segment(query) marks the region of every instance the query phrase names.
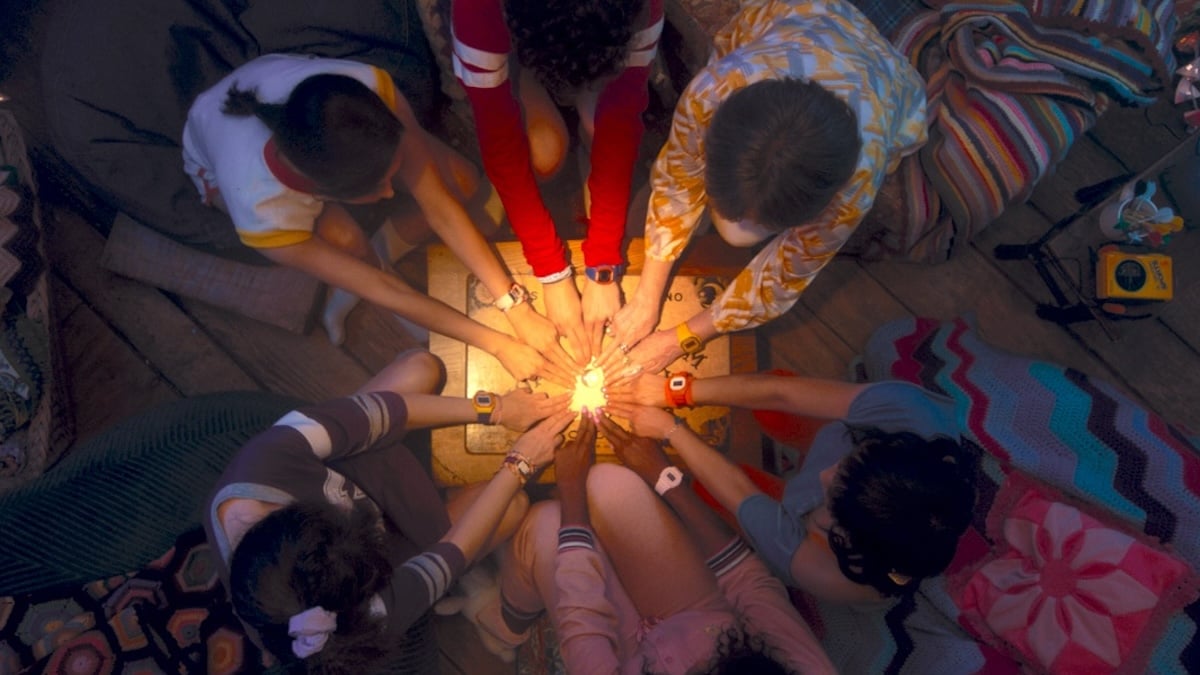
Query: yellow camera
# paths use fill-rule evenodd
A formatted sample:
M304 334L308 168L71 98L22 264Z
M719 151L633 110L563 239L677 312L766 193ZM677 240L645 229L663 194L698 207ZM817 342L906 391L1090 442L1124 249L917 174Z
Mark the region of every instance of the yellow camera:
M1098 254L1096 273L1096 290L1098 299L1158 301L1171 300L1173 295L1172 258L1163 254L1139 254L1125 252L1114 246L1101 248Z

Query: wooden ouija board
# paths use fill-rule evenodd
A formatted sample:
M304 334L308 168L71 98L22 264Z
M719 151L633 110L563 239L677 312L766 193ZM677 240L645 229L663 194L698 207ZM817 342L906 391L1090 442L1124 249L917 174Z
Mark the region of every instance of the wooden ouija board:
M434 430L432 436L433 474L440 485L461 485L490 478L519 434L498 426L472 424ZM448 248L441 245L430 247L428 262L429 294L489 327L508 334L513 333L504 314L491 305L493 298ZM430 350L447 364L447 384L442 394L468 397L481 390L503 393L515 387L514 379L493 356L477 348L435 333L430 336ZM732 457L757 465L761 459L761 440L757 425L748 419L748 413L714 405L674 410L703 439ZM700 354L682 357L667 368L672 372L686 370L701 378L734 373L754 371L757 367L753 333L723 335L707 343ZM714 274L676 274L664 302L660 327L672 327L708 306L721 293L732 274L727 270L712 270ZM497 243L497 249L516 280L529 289L534 307L541 313L545 312L540 286L525 263L518 242ZM636 287L640 265L631 264L621 283L627 297ZM570 242L577 283L585 283L579 242ZM597 461L618 461L606 439L601 436L597 442ZM542 380L535 390L555 394L564 390L561 386ZM554 482L552 467L542 474L541 482ZM640 239L630 245L631 256L642 248ZM567 430L568 438L574 434L578 419Z

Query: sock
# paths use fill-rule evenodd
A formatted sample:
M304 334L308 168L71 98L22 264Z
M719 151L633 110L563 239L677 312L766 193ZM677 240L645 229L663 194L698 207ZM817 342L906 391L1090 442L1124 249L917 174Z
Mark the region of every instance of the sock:
M394 264L417 247L418 244L406 241L399 236L391 220L384 221L372 236L370 243L385 271L389 271Z
M332 344L341 346L345 337L345 329L344 324L347 317L360 300L358 296L339 288L330 288L321 318L322 324L326 331Z

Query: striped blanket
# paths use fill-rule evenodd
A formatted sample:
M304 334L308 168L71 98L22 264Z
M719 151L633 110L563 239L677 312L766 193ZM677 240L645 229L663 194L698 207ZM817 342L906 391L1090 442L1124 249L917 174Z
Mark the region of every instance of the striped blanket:
M1173 68L1171 41L1177 21L1172 0L976 0L952 3L924 0L931 9L915 12L888 36L900 51L906 54L927 82L929 141L919 152L905 159L885 183L875 207L847 248L869 258L899 258L922 262L942 262L967 245L970 239L1011 205L1025 201L1043 176L1063 159L1075 139L1089 129L1112 101L1127 106L1147 106L1170 86Z
M946 576L924 581L917 593L886 608L815 607L816 626L840 672L883 673L1053 672L1058 673L1200 673L1200 449L1188 437L1111 386L1073 370L996 350L981 340L968 320L901 319L882 326L869 340L862 363L868 380L902 379L953 397L966 444L981 455L980 498L975 520ZM1035 533L1028 548L1020 542L1021 532Z

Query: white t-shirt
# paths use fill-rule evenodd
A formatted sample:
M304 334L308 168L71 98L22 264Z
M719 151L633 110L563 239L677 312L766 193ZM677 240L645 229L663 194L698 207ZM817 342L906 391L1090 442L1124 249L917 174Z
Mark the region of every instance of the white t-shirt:
M318 74L340 74L357 79L377 94L391 110L396 110L397 91L390 75L379 68L358 62L298 55L273 54L257 58L241 66L197 97L190 110L183 134L184 169L192 179L205 202L211 204L218 193L222 198L242 242L253 248L269 248L289 245L309 239L325 204L314 195L288 188L272 173L264 157L264 149L273 132L255 116L240 117L223 113L222 108L232 84L244 91L256 90L260 102L282 104L301 81Z

